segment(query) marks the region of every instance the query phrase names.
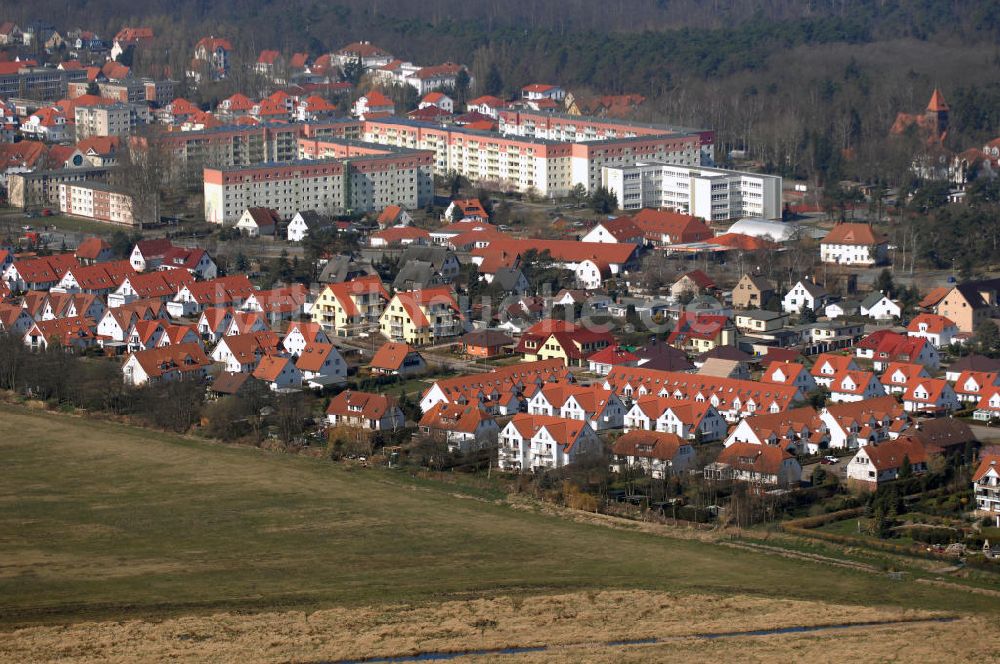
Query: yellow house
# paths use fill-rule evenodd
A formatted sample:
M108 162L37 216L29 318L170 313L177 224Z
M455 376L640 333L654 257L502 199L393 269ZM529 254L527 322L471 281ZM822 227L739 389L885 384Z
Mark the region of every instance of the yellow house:
M587 366L586 358L614 343L614 336L603 330L593 330L561 320L546 319L537 323L523 332L518 346L515 351L522 354L526 362L555 359L559 359L567 366Z
M403 342L415 346L435 343L443 339L460 335L464 332L462 316L453 292L449 286L437 287L396 293L383 312L379 321L382 334L392 341Z
M311 312L312 321L334 336L347 337L354 336L360 332L371 331L380 324L380 318L390 297L378 275L366 275L347 282L326 285L313 306Z

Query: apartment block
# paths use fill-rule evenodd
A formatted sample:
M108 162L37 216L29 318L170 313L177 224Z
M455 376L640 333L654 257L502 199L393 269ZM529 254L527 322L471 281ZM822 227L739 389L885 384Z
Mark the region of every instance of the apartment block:
M672 162L651 161L619 166L603 166L601 177L601 184L616 194L620 207L625 210L636 210L644 208L665 208L692 215L711 222L750 217L770 219L781 218L782 178L775 176L697 166L687 166Z
M222 168L204 168L205 215L207 221L219 224L234 224L247 207L265 207L277 210L280 216L286 218L301 210L314 210L337 214L349 211L375 211L393 205L411 209L424 206L433 199L432 153L425 151L395 151L389 154L360 156L339 159L333 158L309 159Z
M8 176L8 197L11 205L22 209L31 207L48 205L57 206L59 202L60 185L70 183L105 181L110 170L106 167L83 167L81 168L69 168L21 173L13 173Z
M14 71L4 71L0 76L0 98L16 97L41 100L58 100L66 96L69 83L75 81L86 81L86 70L64 70L51 67L22 67Z
M94 136L120 136L133 132L139 125L148 123L150 118L148 105L140 104L115 103L110 105L76 106L75 111L76 139L81 140Z
M114 189L107 184L96 182L59 184L59 210L65 214L110 223L127 226L135 225L132 209L132 200L130 196Z

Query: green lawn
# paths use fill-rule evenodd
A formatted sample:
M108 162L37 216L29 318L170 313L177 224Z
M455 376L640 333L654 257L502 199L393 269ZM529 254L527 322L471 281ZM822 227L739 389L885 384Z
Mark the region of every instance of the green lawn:
M62 215L55 215L47 217L24 218L24 224L33 226L37 230L43 230L46 226L55 225L59 230L85 233L104 236L109 236L118 230L132 231L132 228L117 225Z
M2 477L0 484L0 623L118 617L232 609L309 608L570 589L643 588L688 592L739 593L863 604L1000 611L995 599L931 587L904 585L867 574L707 544L586 525L451 494L455 489L377 470L348 470L325 461L193 441L132 428L0 405Z

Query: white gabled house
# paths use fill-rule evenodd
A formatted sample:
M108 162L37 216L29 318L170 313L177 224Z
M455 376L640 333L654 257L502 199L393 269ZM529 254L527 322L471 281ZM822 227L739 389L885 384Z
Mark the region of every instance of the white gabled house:
M787 362L771 362L765 369L761 377L760 381L764 383L797 387L801 399L807 394L817 388L817 382L803 364Z
M499 434L499 427L494 418L476 404L457 404L439 403L423 415L419 423L420 432L426 436L442 436L447 443L450 452L467 453L496 446Z
M498 450L498 466L500 470L513 472L555 469L571 464L584 455L600 453L602 444L593 428L585 422L559 417L521 413L514 416L500 432Z
M878 321L889 320L902 317L902 310L900 304L890 299L881 292L874 292L865 297L860 304L860 314Z
M782 302L782 310L787 313L799 313L808 308L815 312L821 311L830 300L830 296L824 288L808 280L803 279L797 282L785 295Z
M843 371L834 377L829 388L831 392L830 400L834 403L853 402L866 400L885 395L883 387L873 372L861 371Z
M917 378L912 381L903 394L903 407L907 412L936 414L949 412L960 409L961 404L956 393L950 383L943 379L927 378Z
M563 383L544 386L528 399L527 409L529 414L553 416L585 421L597 431L622 428L626 408L614 392L604 389L597 385L585 386Z
M936 347L948 346L953 342L960 331L957 325L946 317L930 313L921 313L913 318L907 326L907 335L911 337L925 338Z
M282 341L282 346L284 350L294 356L301 354L306 347L313 343L330 344L330 338L318 323L304 322L290 322Z
M624 426L626 432L633 430L643 430L673 433L686 440L694 440L699 439L704 442L719 440L725 436L728 426L725 420L711 403L704 401L684 401L666 397L644 397L635 401L625 415Z

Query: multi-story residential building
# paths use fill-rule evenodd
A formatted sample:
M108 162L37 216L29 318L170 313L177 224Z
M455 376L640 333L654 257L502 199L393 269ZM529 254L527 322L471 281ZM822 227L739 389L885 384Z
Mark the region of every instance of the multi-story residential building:
M110 105L76 106L75 111L76 140L81 140L94 136L118 136L130 133L136 129L140 124L147 124L150 118L148 105L138 104L115 103Z
M749 217L772 219L780 218L782 213L782 178L776 176L704 167L696 163L688 165L673 163L644 161L618 166L605 166L602 170L601 183L617 196L619 207L625 210L637 210L643 208L666 208L689 214L710 221L720 221Z
M935 305L936 313L953 321L961 332L974 332L983 321L988 320L1000 311L1000 279L989 279L985 280L967 282L954 287Z
M983 456L972 478L972 482L976 500L976 506L978 510L995 514L1000 513L1000 454L988 454Z
M506 109L498 111L499 131L503 135L529 137L575 143L614 140L624 138L643 138L667 136L697 136L698 150L690 159L678 153L666 162L692 165L712 165L714 161L714 131L688 128L659 124L652 124L628 121L615 118L583 116L522 109ZM597 178L601 175L598 167Z
M159 140L173 153L184 177L190 180L202 178L204 167L224 167L288 161L300 158L299 138L338 138L357 139L361 133L361 124L353 120L338 120L321 123L307 123L297 124L265 122L253 125L230 125L195 131L169 131L160 136Z
M366 41L350 43L334 53L332 60L342 68L350 63L359 62L364 70L372 69L386 65L393 59L392 54Z
M518 414L500 432L498 450L498 466L500 470L515 472L553 469L563 467L586 455L601 452L601 442L593 428L583 421L554 416Z
M14 97L43 100L58 100L66 97L69 83L75 81L87 81L87 73L85 69L68 70L51 67L28 66L23 62L0 62L0 99Z
M59 206L60 185L69 183L98 182L106 180L109 172L108 167L81 167L19 173L11 173L8 177L8 200L12 206L22 208L47 205Z
M489 182L523 191L534 190L543 195L565 195L577 184L581 184L590 192L601 186L601 167L608 165L630 165L636 161L653 160L699 164L701 156L701 137L696 133L673 133L667 128L641 136L594 136L578 139L552 139L519 132L498 133L455 126L446 126L400 118L391 117L364 120L365 141L415 149L435 150L434 172L440 175L455 171L472 180Z
M463 326L463 316L460 310L453 291L449 286L436 287L396 293L383 312L380 318L380 326L382 334L393 341L400 341L413 345L428 345L444 339L461 335L464 331Z
M311 308L312 321L339 337L350 337L364 332L369 334L380 325L379 321L390 298L378 274L361 276L349 281L327 285L321 292Z
M276 210L282 218L287 218L304 209L334 213L375 211L393 205L409 208L420 208L430 202L433 195L430 152L396 150L387 154L362 156L339 159L302 160L220 168L204 168L205 217L208 222L219 224L233 224L248 207L266 207Z
M378 68L373 74L375 80L385 85L408 85L414 88L417 92L421 96L438 89L456 87L457 78L460 72L466 69L464 65L448 62L434 66L427 66L415 65L411 62L402 62L397 59Z
M118 191L106 184L98 182L65 183L59 186L59 208L64 214L121 225L130 226L136 225L133 213L132 197L125 193Z
M120 80L96 82L100 97L127 104L153 103L160 107L165 106L175 98L175 82L168 79L157 80L149 78L128 78ZM87 94L91 82L84 80L70 82L67 87L67 97L72 100Z

